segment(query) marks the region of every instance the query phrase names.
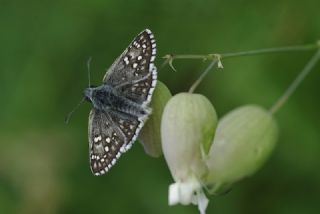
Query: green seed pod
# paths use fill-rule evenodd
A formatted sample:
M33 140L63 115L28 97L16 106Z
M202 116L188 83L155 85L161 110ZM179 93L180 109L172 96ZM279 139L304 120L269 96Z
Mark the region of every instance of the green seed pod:
M153 157L158 157L162 155L161 140L160 130L162 113L168 101L172 96L169 90L163 82L157 81L157 84L153 96L151 103L152 113L141 131L139 136L139 140L142 144L144 146L145 152L149 155Z
M200 177L204 176L207 171L206 165L203 159L204 154L208 152L213 140L215 130L217 123L217 116L214 108L208 99L202 95L187 93L181 93L172 97L167 104L162 115L161 129L162 147L164 155L172 175L176 182L188 180L192 176Z
M235 182L254 173L260 168L270 155L276 143L278 134L278 128L276 123L271 114L266 110L258 106L250 105L235 109L223 117L218 124L214 141L212 146L210 149L207 161L209 172L205 182L208 186L211 194L219 194L224 192Z

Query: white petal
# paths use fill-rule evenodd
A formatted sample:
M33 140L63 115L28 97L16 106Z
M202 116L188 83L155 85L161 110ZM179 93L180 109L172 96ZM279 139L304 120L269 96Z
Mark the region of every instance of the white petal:
M202 190L201 190L197 192L197 198L198 204L198 208L201 214L205 214L206 209L208 205L209 201L206 196Z
M168 195L169 202L169 206L175 205L179 203L180 201L180 192L179 194L180 183L174 183L169 186L169 197Z

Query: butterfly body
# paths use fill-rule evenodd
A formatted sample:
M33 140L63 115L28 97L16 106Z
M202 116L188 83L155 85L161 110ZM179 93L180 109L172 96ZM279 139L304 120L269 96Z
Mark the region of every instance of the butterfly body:
M88 101L92 103L93 107L97 110L106 113L112 111L117 114L118 113L126 114L128 116L139 118L145 117L149 115L151 110L148 106L137 103L125 97L121 92L109 85L104 84L98 87L90 88L85 89L84 95Z
M105 74L102 85L97 87L89 87L84 90L84 96L93 106L89 116L89 124L88 128L90 168L94 175L101 175L106 173L116 162L122 154L131 148L132 144L136 139L140 131L151 112L149 105L157 80L157 72L153 62L155 58L156 48L154 37L150 30L146 29L137 35L125 51L118 57Z

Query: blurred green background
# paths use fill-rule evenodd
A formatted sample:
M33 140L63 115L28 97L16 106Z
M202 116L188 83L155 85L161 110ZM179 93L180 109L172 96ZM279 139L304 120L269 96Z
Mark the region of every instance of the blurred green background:
M88 162L87 123L90 104L82 105L74 115L69 125L64 125L64 117L82 97L82 90L88 85L86 61L92 55L91 71L92 83L99 85L106 69L140 31L148 27L154 32L157 41L158 55L156 64L160 66L163 61L160 56L170 53L188 54L238 51L278 46L311 43L320 38L319 0L280 0L258 1L205 0L191 1L162 0L111 1L105 0L65 0L47 1L0 0L0 154L0 213L175 213L198 213L197 207L185 206L167 207L167 188L173 181L163 158L153 159L145 154L141 145L137 143L106 176L94 177L90 172ZM280 136L277 147L266 165L255 175L237 184L227 195L211 198L207 213L320 213L320 131L319 64L284 107L276 115L280 130ZM210 73L197 90L212 101L220 117L237 106L253 103L268 107L280 96L311 56L313 52L300 52L228 59L224 61L225 70ZM175 93L186 91L207 64L199 60L178 60L173 63L179 72L173 72L168 66L160 71L159 78Z

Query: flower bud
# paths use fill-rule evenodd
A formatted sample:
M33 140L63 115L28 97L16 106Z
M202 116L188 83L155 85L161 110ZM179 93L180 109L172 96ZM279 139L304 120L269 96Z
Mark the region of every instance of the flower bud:
M254 173L260 168L270 155L272 150L274 147L277 139L278 133L277 125L272 116L268 111L258 106L250 105L235 109L223 117L218 124L214 141L210 149L207 161L207 165L209 169L209 173L205 180L205 181L212 194L219 194L225 191L235 182Z
M150 105L152 109L152 113L141 131L139 136L139 140L144 147L145 152L149 155L153 157L158 157L162 155L161 140L160 130L162 113L168 101L172 96L169 90L163 82L157 81L157 84Z
M209 100L205 97L198 94L184 93L180 93L170 99L165 108L162 116L161 129L162 147L165 158L174 179L176 183L170 185L169 192L169 205L173 205L178 203L187 204L197 204L201 213L204 213L208 203L208 201L202 190L202 186L199 179L205 176L207 172L206 164L203 157L208 153L213 139L217 121L217 116L215 110Z
M172 97L167 104L163 112L161 126L162 148L171 173L175 181L184 180L188 178L190 174L194 174L198 177L201 177L206 171L206 167L202 157L204 152L208 152L213 139L217 121L217 116L215 110L209 100L201 94L181 93Z

